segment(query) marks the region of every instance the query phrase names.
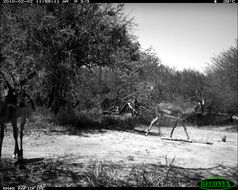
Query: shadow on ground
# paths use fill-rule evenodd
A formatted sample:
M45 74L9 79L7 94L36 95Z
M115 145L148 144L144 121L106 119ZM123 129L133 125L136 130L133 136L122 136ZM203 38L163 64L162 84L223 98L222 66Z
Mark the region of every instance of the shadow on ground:
M221 165L211 168L185 168L173 166L169 167L165 165L153 164L148 164L140 165L124 163L102 162L94 162L86 164L82 163L70 163L69 157L66 158L62 157L55 159L46 159L40 158L26 159L21 163L24 167L20 168L13 163L11 159L3 159L0 168L0 186L18 186L20 185L33 186L60 187L72 186L76 187L87 186L92 186L93 184L88 183L89 181L98 180L94 185L97 186L97 184L103 183L101 178L108 179L110 175L114 180L123 174L124 178L114 182L114 185L122 184L130 186L130 185L135 186L126 180L133 178L136 182L143 174L145 178L154 175L163 177L166 173L168 180L177 180L189 187L196 186L196 182L205 178L226 178L232 180L237 184L237 167L229 167ZM112 176L111 175L112 173L119 176ZM153 183L147 185L153 186ZM111 184L108 180L109 186ZM125 182L120 181L125 180Z

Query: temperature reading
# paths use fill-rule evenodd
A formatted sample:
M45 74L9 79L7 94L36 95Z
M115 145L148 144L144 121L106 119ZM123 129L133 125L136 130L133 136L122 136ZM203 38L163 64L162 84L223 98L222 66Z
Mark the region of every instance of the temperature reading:
M235 3L235 0L223 0L223 3Z
M89 0L80 0L80 3L89 3Z

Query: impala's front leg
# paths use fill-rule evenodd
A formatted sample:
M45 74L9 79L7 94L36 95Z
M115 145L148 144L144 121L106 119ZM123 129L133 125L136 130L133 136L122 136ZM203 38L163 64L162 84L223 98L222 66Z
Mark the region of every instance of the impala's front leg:
M23 159L23 136L24 126L26 121L26 117L25 114L22 118L21 124L20 127L20 147L19 156L18 154L19 159Z
M157 126L159 135L162 136L162 135L159 124L160 124L160 120L158 118L156 125Z
M145 136L147 136L149 131L151 130L153 124L158 120L158 115L156 118L152 120L150 125L146 131Z
M187 130L186 126L183 122L182 120L181 123L187 136L188 142L190 139L190 138L187 132Z
M15 147L13 157L14 159L19 156L19 152L18 139L18 132L17 121L13 121L15 122L12 122L13 130L13 135L15 142Z
M178 121L177 119L172 129L170 136L171 139L174 131L174 130L176 127L178 123Z

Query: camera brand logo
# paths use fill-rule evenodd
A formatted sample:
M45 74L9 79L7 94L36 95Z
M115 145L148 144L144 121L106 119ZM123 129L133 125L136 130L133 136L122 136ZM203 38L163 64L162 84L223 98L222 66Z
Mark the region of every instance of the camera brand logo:
M223 190L232 188L235 184L233 181L223 178L206 178L208 179L204 179L197 182L198 187L202 188L203 189L211 190L214 189L219 190Z

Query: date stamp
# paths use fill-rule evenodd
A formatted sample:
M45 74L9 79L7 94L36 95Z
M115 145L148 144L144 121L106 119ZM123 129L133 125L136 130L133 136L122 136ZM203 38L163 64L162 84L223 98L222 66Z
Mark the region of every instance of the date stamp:
M20 3L18 4L23 3L33 3L33 0L3 0L4 5L5 4L7 4Z
M34 0L34 2L38 3L36 4L45 3L90 3L90 0ZM15 4L19 3L17 4L26 3L33 3L33 0L3 0L3 3L6 4Z

